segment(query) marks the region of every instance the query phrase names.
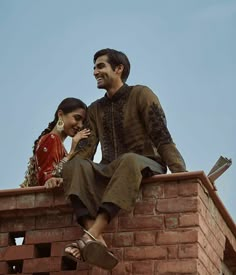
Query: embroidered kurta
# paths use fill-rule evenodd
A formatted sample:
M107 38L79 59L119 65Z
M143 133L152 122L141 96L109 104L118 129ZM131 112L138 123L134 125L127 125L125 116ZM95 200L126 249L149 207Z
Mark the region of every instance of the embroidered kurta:
M92 132L88 140L80 144L85 146L78 146L78 154L83 158L93 158L95 152L99 141L100 142L102 154L102 163L109 163L124 153L131 152L146 156L169 168L171 172L181 172L186 171L185 163L181 155L177 149L173 141L170 133L167 127L166 118L158 98L148 87L140 85L134 86L129 86L125 84L115 94L111 99L105 96L91 104L88 110L89 126Z
M168 167L171 172L181 172L186 171L184 160L177 149L167 128L165 116L157 96L147 87L139 85L135 86L125 85L119 89L111 99L105 96L91 104L88 109L88 126L91 130L91 134L88 139L84 140L78 144L77 153L74 157L65 164L63 168L63 183L66 196L77 195L88 209L91 216L96 217L97 212L102 202L110 202L125 210L131 210L137 198L142 178L157 174L166 173ZM101 163L94 163L92 160L99 141L101 144L102 158Z
M50 133L47 134L41 137L36 148L35 154L36 168L36 174L39 186L40 185L44 185L47 180L52 177L55 176L57 169L60 164L62 160L66 155L67 154L65 149L58 135Z

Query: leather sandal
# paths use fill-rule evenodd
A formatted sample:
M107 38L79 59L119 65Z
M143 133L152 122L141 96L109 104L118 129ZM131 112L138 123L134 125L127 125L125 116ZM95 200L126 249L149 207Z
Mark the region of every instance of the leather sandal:
M89 239L84 235L78 240L66 246L66 248L70 247L71 248L75 248L79 250L80 252L80 258L77 258L70 253L65 251L65 256L75 261L84 261L92 265L94 265L104 269L110 270L114 268L118 263L118 260L111 251L108 250L106 246L96 239L91 233L86 230L84 230L85 234L87 234L91 239Z
M84 231L87 235L91 237L92 240L85 239L85 245L86 244L83 250L83 257L87 263L98 266L98 267L109 270L113 269L118 263L118 260L111 251L109 251L107 247L99 241L89 232L85 230ZM80 240L84 240L84 235Z

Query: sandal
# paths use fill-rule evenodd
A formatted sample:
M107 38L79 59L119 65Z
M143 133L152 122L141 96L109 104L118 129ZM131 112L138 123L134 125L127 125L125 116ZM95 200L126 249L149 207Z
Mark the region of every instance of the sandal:
M113 269L118 263L118 259L115 257L113 253L108 250L106 246L99 241L89 232L85 230L84 229L85 234L86 234L92 239L88 239L84 236L83 236L77 241L71 244L66 246L66 248L68 247L75 248L79 249L80 253L80 258L77 258L70 253L65 251L65 256L66 256L75 261L77 261L81 260L93 265L95 265L101 268L109 270Z
M80 256L78 258L72 255L74 254L71 253L66 251L65 250L64 252L64 256L65 256L70 259L76 262L79 261L84 261L84 260L81 253L81 249L82 249L81 245L83 245L82 241L81 244L79 239L78 241L76 241L72 243L65 246L65 249L66 250L66 248L77 249L80 251Z
M85 240L85 246L83 250L83 257L86 261L87 263L98 266L98 267L109 270L113 269L118 263L118 260L111 251L109 251L107 247L99 241L89 232L85 230L84 231L85 233L90 236L92 240ZM84 241L83 236L80 240Z

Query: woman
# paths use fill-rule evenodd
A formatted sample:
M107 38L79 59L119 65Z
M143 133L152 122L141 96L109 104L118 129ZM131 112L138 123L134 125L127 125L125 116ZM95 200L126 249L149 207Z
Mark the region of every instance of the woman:
M65 98L59 105L55 113L53 121L49 123L47 128L45 129L34 143L33 150L33 155L30 159L24 182L19 186L24 187L40 185L45 185L46 188L51 188L62 185L61 171L63 164L72 156L79 141L88 137L90 133L90 129L81 129L86 116L87 105L77 98ZM73 137L70 151L68 154L63 144L63 143L67 136Z

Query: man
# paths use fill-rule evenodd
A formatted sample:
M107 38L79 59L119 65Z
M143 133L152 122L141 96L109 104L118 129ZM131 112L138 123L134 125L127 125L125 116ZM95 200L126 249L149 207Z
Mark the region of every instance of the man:
M184 160L175 145L167 128L165 116L157 96L147 86L129 86L125 83L129 75L130 65L128 58L124 53L111 49L104 49L97 52L94 56L94 74L98 88L107 90L105 96L92 103L88 109L88 121L91 133L85 146L78 146L78 152L65 166L63 170L64 187L66 195L70 200L74 209L78 222L84 229L84 234L80 240L67 246L65 250L66 254L75 259L82 259L90 263L106 269L112 269L117 263L117 259L107 248L102 234L109 223L118 213L120 209L131 210L135 203L139 190L142 178L158 174L166 173L168 167L171 172L182 172L186 171ZM101 145L102 159L99 164L92 162L99 141Z

